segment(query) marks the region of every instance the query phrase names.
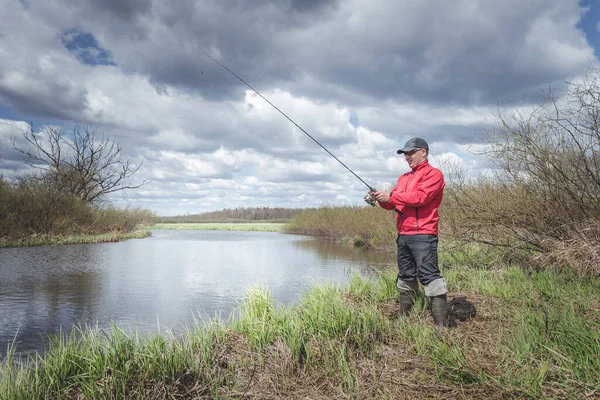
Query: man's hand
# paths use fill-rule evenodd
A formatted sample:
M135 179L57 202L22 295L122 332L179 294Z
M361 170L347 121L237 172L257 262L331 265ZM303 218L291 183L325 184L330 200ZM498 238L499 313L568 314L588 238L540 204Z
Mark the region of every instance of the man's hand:
M374 191L370 191L369 194L375 197L377 201L387 203L389 200L390 196L390 192L380 190L376 190Z

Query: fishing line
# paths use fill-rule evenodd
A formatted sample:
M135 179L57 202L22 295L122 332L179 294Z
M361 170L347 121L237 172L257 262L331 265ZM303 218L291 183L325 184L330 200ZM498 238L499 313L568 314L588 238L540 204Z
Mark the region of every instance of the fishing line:
M269 104L285 117L310 138L344 167L364 184L368 187L370 191L375 191L375 189L369 185L347 166L312 136L307 132L287 115L255 89L227 67L223 64L205 52L204 54L222 67L251 89L252 90Z

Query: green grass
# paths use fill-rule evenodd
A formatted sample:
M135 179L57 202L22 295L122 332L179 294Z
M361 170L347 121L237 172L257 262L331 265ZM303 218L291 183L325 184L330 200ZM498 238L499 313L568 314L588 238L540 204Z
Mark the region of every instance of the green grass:
M137 230L132 232L113 232L101 234L89 235L48 235L32 236L23 238L15 239L0 238L0 248L17 247L25 247L49 245L80 244L100 243L109 242L117 242L130 239L139 238L143 238L151 236L151 232L144 230Z
M248 398L399 398L580 398L600 391L600 285L598 281L579 278L568 272L539 272L513 267L497 270L454 266L444 272L450 286L450 295L464 295L477 306L478 316L452 329L441 330L433 325L423 295L419 296L416 307L408 318L397 318L395 275L393 267L370 278L354 276L346 288L324 284L311 287L294 307L276 303L266 288L251 288L231 321L210 323L197 321L178 337L168 334L145 336L128 334L114 326L108 334L94 329L55 338L45 356L19 363L13 353L0 367L0 399L72 398L191 398L195 397Z
M220 230L243 231L279 232L281 231L286 224L282 223L169 223L167 224L157 224L150 227L152 229L190 230Z

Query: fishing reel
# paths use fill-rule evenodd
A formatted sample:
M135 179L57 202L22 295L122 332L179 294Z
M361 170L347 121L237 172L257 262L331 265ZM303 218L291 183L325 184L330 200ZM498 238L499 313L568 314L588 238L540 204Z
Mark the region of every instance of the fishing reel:
M364 200L366 203L374 207L376 206L376 200L375 196L369 193L370 194L365 195Z

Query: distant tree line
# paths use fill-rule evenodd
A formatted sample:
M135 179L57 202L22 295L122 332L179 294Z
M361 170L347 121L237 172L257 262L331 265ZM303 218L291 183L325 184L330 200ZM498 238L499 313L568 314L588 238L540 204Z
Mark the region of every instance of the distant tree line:
M234 209L225 209L218 211L214 211L197 214L167 217L160 217L160 222L167 223L185 223L208 222L244 222L261 221L280 222L287 221L308 209L273 207L255 207L249 208L239 207Z

